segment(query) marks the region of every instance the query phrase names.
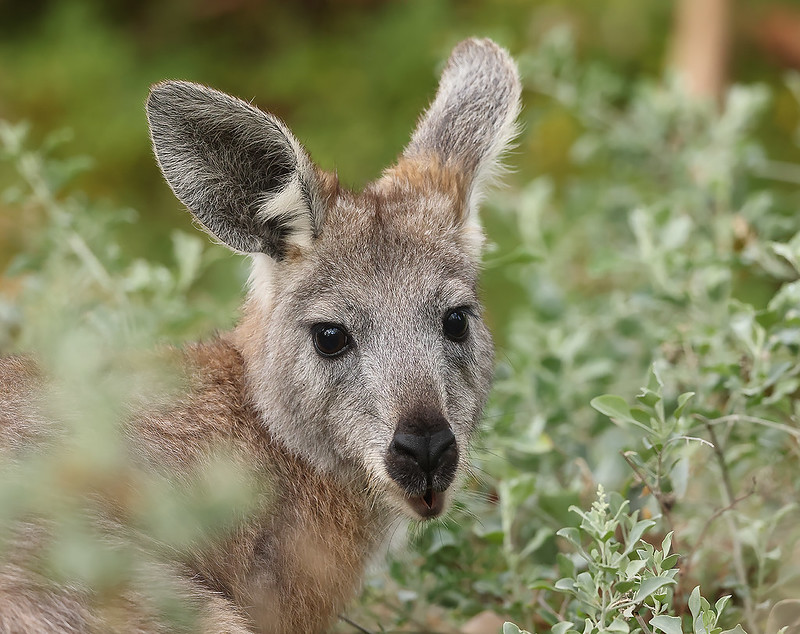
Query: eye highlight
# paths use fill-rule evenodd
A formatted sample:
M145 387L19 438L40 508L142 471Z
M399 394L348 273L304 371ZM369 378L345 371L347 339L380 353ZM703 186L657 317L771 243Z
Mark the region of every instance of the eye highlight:
M469 325L467 311L463 309L453 309L446 314L443 320L443 330L445 335L450 339L454 341L461 341L465 339L469 331Z
M329 323L315 324L312 328L312 337L315 349L320 356L327 357L335 357L340 355L346 351L350 345L350 337L345 328L340 325Z

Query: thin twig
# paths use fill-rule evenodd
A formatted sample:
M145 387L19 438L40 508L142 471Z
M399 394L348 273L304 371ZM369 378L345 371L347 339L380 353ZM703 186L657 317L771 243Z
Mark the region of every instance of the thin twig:
M681 587L683 581L689 581L694 555L703 542L708 531L715 520L728 511L733 509L739 503L755 494L755 482L753 488L747 493L738 497L730 504L718 509L706 520L700 533L688 553L680 558L684 561L681 573L681 582L679 582L679 589L675 592L680 595L683 591Z
M542 593L538 593L537 599L537 603L546 611L561 621L563 619L561 615L557 612L546 602Z
M345 616L341 614L337 617L363 634L374 634L371 631L363 627L357 623Z
M726 518L729 528L733 545L732 556L734 567L741 587L744 606L744 612L749 634L761 634L755 618L755 611L748 581L747 573L744 561L743 548L738 536L738 527L734 516L728 514ZM721 481L721 488L727 505L731 507L736 499L731 481L729 472L722 448L719 443L712 424L710 420L703 420L714 447L714 452L720 467Z
M569 597L565 597L560 607L558 614L560 622L566 620L566 611L569 606L570 602Z
M710 421L704 421L706 427L711 438L713 449L719 464L723 483L727 499L726 501L728 505L732 504L735 498L729 472L725 458L719 442Z
M750 423L764 426L779 430L791 435L800 441L800 430L796 429L784 424L756 417L735 414L721 417L714 419L710 419L698 414L693 415L705 424L707 428L714 425L731 422L735 423L740 422Z
M636 611L635 616L642 629L645 634L652 634L651 630L649 628L644 620L638 612L637 613Z
M716 510L706 521L694 545L685 557L687 564L683 569L682 574L687 574L690 567L690 561L697 549L704 539L712 523L723 514L732 509L741 502L755 494L755 485L750 491L734 499L731 504Z
M649 483L646 477L634 462L628 457L628 452L619 452L633 471L639 483L649 488L660 507L661 511L669 526L670 530L674 530L670 509L662 498L662 494L658 483L654 486ZM677 543L674 540L673 544Z
M663 493L661 486L663 463L663 451L659 451L657 454L657 470L655 484L654 494L658 500L671 531L674 531L674 524L671 513L670 506L662 499ZM673 545L677 542L673 541Z

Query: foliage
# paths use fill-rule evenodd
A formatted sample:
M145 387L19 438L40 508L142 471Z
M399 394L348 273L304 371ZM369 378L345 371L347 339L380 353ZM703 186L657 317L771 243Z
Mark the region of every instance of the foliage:
M677 555L670 555L672 533L664 538L661 550L656 550L649 544L640 540L645 531L656 523L651 520L638 520L638 513L626 514L628 501L615 494L609 502L601 486L596 500L587 514L576 507L569 507L581 517L580 528L570 527L562 529L556 533L575 547L586 564L587 570L578 573L573 562L567 558L562 558L565 576L554 584L556 589L574 598L587 619L586 631L630 631L627 621L634 616L641 620L640 610L652 611L654 618L662 615L671 584L675 583ZM572 633L573 622L563 621L553 628L561 634ZM581 538L582 533L590 538L590 544L584 548ZM620 540L616 536L617 532L621 533Z
M672 588L676 582L678 554L671 554L672 532L665 536L659 550L641 538L656 522L651 520L638 520L638 512L628 513L628 500L623 500L619 494L612 494L609 500L600 485L597 498L588 513L572 507L582 520L579 528L569 527L557 532L575 547L587 569L578 573L574 562L567 557L560 557L560 567L566 576L555 583L555 588L574 598L578 615L585 615L584 633L660 631L666 634L681 634L684 630L681 618L671 614ZM696 586L692 592L688 603L691 615L689 632L697 634L719 634L724 631L717 624L730 595L720 598L712 609ZM572 621L561 621L552 628L553 634L575 634L579 632ZM589 545L584 547L582 537L589 539ZM740 632L742 628L738 627L726 632Z
M6 271L7 279L17 280L19 284L8 286L15 296L0 304L0 315L5 316L0 331L0 349L50 349L50 344L75 327L88 328L108 345L121 342L127 345L150 342L166 334L186 337L203 331L209 318L222 323L230 320L238 292L212 296L199 283L218 264L221 253L204 247L206 242L201 236L176 231L172 233L171 266L129 255L122 250L126 233L139 217L133 209L115 209L109 204L89 200L82 193L69 191L68 184L91 164L84 158L59 158L56 153L67 137L64 133L52 134L37 152L27 147L28 126L3 123L0 127L2 159L17 172L17 181L4 192L5 204L17 204L19 218L27 218L36 231L31 231L29 248L12 261Z

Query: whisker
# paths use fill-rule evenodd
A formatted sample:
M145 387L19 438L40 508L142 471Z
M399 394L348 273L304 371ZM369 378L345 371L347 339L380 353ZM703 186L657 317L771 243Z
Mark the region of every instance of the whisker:
M472 450L474 454L487 454L496 458L502 461L506 461L506 458L494 450L484 446L476 445L478 446L473 447Z
M469 467L465 467L465 471L468 476L472 478L477 482L482 484L486 480L494 479L494 475L482 467L475 465L470 465Z
M465 508L458 511L462 514L466 516L484 529L485 527L483 520L480 516L475 513L467 508Z
M494 500L493 495L487 492L477 491L472 491L464 490L459 493L459 498L465 498L472 501L477 501L483 503L490 503Z

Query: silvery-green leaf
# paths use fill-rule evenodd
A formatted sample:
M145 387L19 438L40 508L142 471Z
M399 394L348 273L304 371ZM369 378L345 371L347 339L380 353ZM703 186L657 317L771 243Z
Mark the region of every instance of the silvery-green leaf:
M634 602L638 603L643 601L648 597L655 593L666 585L675 584L675 580L667 577L653 577L643 581L634 597Z
M665 634L683 634L681 620L680 618L666 615L656 615L650 621L651 627L662 632Z

